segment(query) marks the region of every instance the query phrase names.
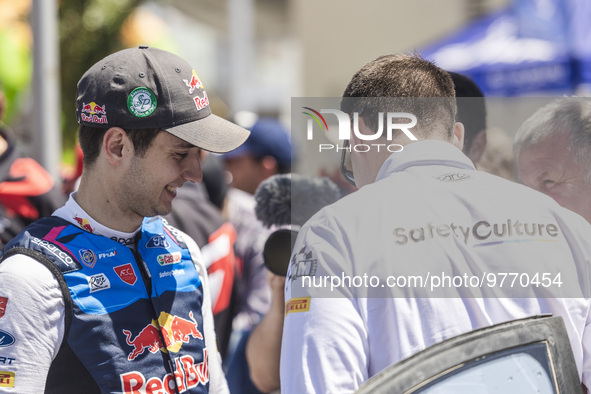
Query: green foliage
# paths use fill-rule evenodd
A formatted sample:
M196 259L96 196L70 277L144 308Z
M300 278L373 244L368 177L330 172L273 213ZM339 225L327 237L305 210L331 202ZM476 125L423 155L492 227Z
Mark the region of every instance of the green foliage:
M32 72L32 57L31 50L19 37L15 35L8 29L0 28L0 79L3 92L6 98L6 102L5 115L4 119L0 119L0 123L4 122L9 125L16 114L21 97L30 83Z
M133 9L140 4L143 0L61 0L59 12L60 59L61 77L61 106L64 119L63 124L63 139L64 147L74 147L78 127L75 114L76 86L82 74L96 62L113 52L124 48L120 38L120 30L123 23Z

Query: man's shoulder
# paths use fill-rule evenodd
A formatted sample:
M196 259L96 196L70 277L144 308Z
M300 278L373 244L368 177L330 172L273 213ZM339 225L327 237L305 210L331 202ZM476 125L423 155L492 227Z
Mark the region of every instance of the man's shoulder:
M380 217L385 220L408 221L427 219L435 217L471 217L486 214L511 215L552 218L558 222L573 223L585 229L590 225L576 214L562 207L549 196L523 185L485 172L474 170L434 173L429 171L419 176L402 172L393 173L378 181L364 186L358 190L323 208L308 221L307 225L322 225L331 222L349 224L348 228L361 221L378 222Z
M6 249L10 245L24 238L31 237L40 237L42 238L55 227L64 227L71 224L71 223L61 218L54 216L48 216L36 220L28 225L9 242L5 246Z

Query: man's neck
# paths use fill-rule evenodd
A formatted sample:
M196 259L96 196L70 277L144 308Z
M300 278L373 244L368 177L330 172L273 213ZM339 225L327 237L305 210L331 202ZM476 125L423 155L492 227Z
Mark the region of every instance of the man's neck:
M118 231L129 233L134 231L141 226L143 218L137 215L130 216L129 214L122 211L117 203L117 199L112 193L113 187L103 184L83 175L78 191L73 198L79 205L85 211L95 220L106 227Z

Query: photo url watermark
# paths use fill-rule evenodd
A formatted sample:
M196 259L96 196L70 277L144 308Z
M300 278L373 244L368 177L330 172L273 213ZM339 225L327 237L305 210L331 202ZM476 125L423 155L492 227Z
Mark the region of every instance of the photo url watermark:
M302 288L330 288L331 292L337 289L346 288L415 288L428 289L432 291L443 288L469 289L484 288L527 288L531 287L546 288L560 288L563 284L560 273L532 273L500 272L496 273L486 272L479 276L466 274L462 275L449 275L443 272L439 274L428 273L424 275L412 275L388 276L384 279L378 276L365 274L361 275L347 275L343 273L339 276L334 275L316 276L302 276Z

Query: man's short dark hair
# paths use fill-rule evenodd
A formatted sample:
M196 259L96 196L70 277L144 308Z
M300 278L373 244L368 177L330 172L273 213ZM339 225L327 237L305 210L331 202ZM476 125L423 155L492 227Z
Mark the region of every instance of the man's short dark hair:
M486 129L486 110L484 98L484 94L476 83L469 77L453 72L449 72L454 83L455 91L457 102L457 121L463 123L465 127L464 140L464 146L463 151L468 153L475 136L480 132Z
M382 56L363 66L353 77L344 91L340 109L351 116L355 112L361 113L366 125L375 130L378 126L378 112L409 112L416 116L422 132L430 133L430 129L435 125L442 125L450 138L453 133L457 108L455 100L454 85L448 73L435 65L416 54L410 55L397 54Z
M81 125L79 129L79 141L83 154L83 162L85 167L91 166L96 160L100 153L104 136L108 128L93 127L85 125ZM137 156L142 157L150 146L156 136L162 129L155 128L153 129L136 129L124 130L132 142Z

